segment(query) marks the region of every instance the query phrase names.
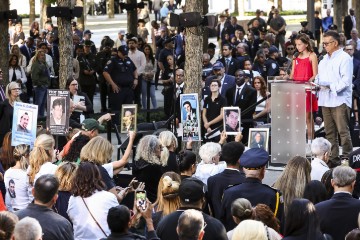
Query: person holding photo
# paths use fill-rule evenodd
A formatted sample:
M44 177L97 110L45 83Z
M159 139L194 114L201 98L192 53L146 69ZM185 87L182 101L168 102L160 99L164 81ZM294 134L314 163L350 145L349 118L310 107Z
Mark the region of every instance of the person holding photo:
M19 99L21 87L19 83L15 82L11 82L6 86L6 90L5 96L6 94L6 99L2 102L0 104L0 123L1 121L0 128L0 145L1 147L6 133L10 131L12 126L13 116L13 110L14 102L21 102L20 97Z
M226 99L220 95L219 90L221 86L221 82L216 79L214 79L210 81L210 85L211 95L206 97L204 101L204 105L202 115L203 119L204 127L208 133L210 132L214 129L220 126L221 126L223 117L223 107L226 106ZM217 142L220 140L220 135L211 139L210 141Z

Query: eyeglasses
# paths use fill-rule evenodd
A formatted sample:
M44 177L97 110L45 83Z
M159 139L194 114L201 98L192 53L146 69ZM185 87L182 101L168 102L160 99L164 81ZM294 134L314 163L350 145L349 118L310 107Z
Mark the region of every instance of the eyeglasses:
M329 42L323 42L323 46L328 46L329 44L334 42L335 41L331 41Z
M287 50L294 50L294 48L287 48Z
M355 49L350 48L352 49L349 49L345 48L345 51L353 51Z

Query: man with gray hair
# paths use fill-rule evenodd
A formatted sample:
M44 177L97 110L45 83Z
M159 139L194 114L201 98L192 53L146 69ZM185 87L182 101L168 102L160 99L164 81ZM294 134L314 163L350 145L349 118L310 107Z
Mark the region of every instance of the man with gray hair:
M28 217L26 217L22 219L15 225L14 232L12 240L38 240L42 239L42 229L39 222L34 218Z
M179 238L179 240L202 240L204 235L204 229L206 225L204 223L204 218L201 212L197 210L193 209L190 209L185 211L179 216L178 223L176 230L178 234Z
M312 161L311 164L311 180L316 180L321 181L321 179L324 173L330 169L327 165L329 158L331 154L331 143L326 139L322 137L313 140L311 145L311 149L312 153L315 157Z
M347 166L338 166L333 170L331 184L334 189L334 194L331 199L319 203L315 205L316 211L318 215L319 219L321 232L331 235L333 239L345 239L345 235L350 231L358 227L357 221L360 210L360 200L352 197L352 193L354 188L356 177L356 171Z

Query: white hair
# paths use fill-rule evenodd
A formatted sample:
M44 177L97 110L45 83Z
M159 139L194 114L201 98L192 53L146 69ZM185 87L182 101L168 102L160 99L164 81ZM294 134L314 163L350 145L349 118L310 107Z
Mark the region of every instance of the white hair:
M323 156L326 152L330 152L331 150L331 143L326 139L322 137L318 138L317 138L312 141L311 148L312 153L316 156Z
M351 185L356 179L356 171L350 167L348 166L339 166L335 168L332 173L334 184L338 187L343 187Z
M220 144L212 142L208 142L201 146L199 150L199 155L203 162L207 164L210 163L212 163L213 158L220 152L221 152L221 148Z
M22 219L15 225L14 232L14 239L17 240L37 240L41 238L42 236L42 229L40 223L34 218L28 217L26 217Z
M235 228L233 233L232 240L239 240L237 239L246 240L254 240L252 239L261 240L267 240L267 232L266 227L262 222L254 220L244 220Z

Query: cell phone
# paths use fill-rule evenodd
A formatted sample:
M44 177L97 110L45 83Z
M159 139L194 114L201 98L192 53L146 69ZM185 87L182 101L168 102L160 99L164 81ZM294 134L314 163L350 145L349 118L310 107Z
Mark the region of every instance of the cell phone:
M135 192L135 196L136 206L142 210L143 211L147 210L146 209L146 191L144 190L140 190L142 191L137 191Z

